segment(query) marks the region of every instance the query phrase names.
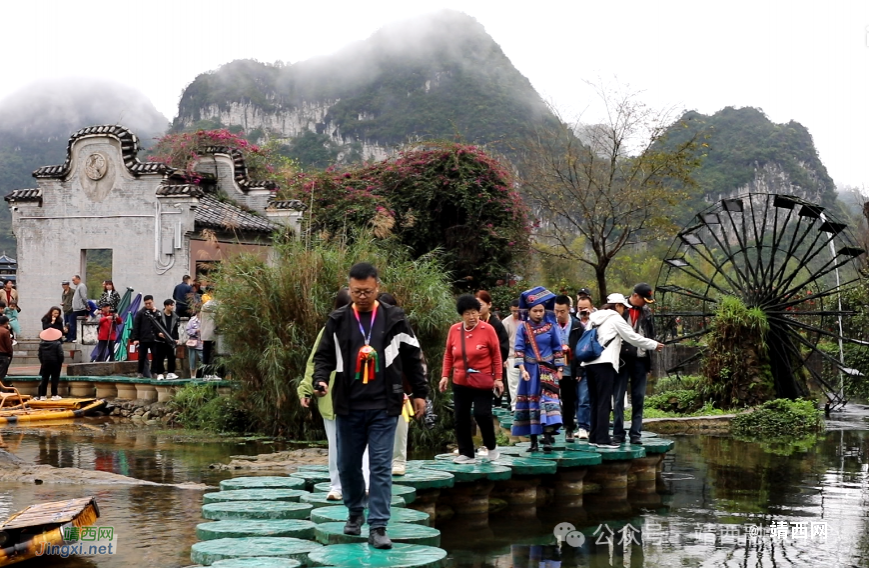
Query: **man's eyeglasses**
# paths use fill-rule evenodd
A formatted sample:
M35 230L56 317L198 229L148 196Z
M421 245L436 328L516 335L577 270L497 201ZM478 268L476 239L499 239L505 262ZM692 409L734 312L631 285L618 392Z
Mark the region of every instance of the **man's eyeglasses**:
M370 289L366 290L351 289L350 292L351 295L362 297L367 297L372 295L375 291Z

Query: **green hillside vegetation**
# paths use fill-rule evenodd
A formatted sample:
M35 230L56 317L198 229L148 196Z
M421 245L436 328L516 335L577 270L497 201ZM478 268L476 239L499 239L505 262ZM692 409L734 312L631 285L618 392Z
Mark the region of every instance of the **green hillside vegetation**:
M758 168L774 163L788 176L794 187L793 193L829 208L836 206L835 185L819 157L810 132L802 125L794 120L784 124L775 124L759 109L748 107L741 108L727 107L710 116L693 111L686 112L676 124L684 123L689 125L689 129L673 128L668 141L675 145L699 131L705 133L708 146L705 158L694 176L702 190L692 199L686 201L675 216L684 223L693 215L719 197L730 194L754 180Z
M251 104L266 112L274 112L320 101L341 100L329 109L324 122L336 126L342 135L392 146L415 140L434 139L457 139L476 144L489 144L528 133L532 123L555 119L527 79L516 70L500 48L475 19L457 12L443 12L385 27L366 40L349 46L332 55L290 65L262 63L250 60L234 61L215 71L198 76L183 94L174 128L182 130L185 121L201 128L202 109L214 104L224 109L234 102ZM336 153L329 151L325 133L319 131L293 143L290 154L306 163L321 166Z

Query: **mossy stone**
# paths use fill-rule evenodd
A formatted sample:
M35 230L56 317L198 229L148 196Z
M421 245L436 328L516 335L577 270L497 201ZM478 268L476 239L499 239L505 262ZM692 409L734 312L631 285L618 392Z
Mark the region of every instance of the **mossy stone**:
M545 460L531 459L514 456L503 455L493 464L510 467L514 476L532 476L556 473L557 467L557 462L550 460Z
M396 476L393 478L392 493L393 497L398 496L402 497L407 505L411 503L416 499L416 489L412 487L401 485L398 481L402 476ZM314 493L328 493L331 489L331 482L322 482L314 485ZM341 502L332 502L336 504Z
M675 441L661 438L643 438L642 441L643 442L642 447L645 450L646 454L656 454L665 453L671 450L674 446L674 442Z
M230 490L253 489L305 489L305 480L296 477L284 476L265 476L261 477L240 477L224 480L220 482L220 489L226 491Z
M309 504L281 501L245 501L240 502L228 501L208 504L202 507L202 517L211 520L241 520L245 519L256 520L301 519L307 519L313 507Z
M210 565L220 560L249 557L277 557L294 559L304 564L308 564L308 554L323 547L320 544L306 540L288 537L248 537L244 538L227 538L198 542L191 547L191 560L196 564Z
M387 528L387 534L393 542L431 546L440 547L440 530L418 524L404 523L390 523ZM325 545L354 543L355 542L368 542L369 528L366 524L362 528L362 534L358 536L343 534L344 522L330 522L316 525L315 532L317 542Z
M264 537L291 537L303 539L312 539L314 535L315 523L305 520L221 520L213 522L199 524L196 528L197 539L204 541L225 538Z
M230 501L281 501L298 502L302 495L308 494L307 491L292 489L242 489L238 490L222 491L204 494L203 501L205 504Z
M375 549L366 543L342 544L327 546L310 553L309 558L312 565L329 566L339 566L343 568L442 568L447 554L445 550L435 547L398 543L394 544L392 549L386 550Z
M304 482L306 490L312 491L315 484L330 481L330 476L328 472L301 470L290 474L291 477L300 479Z
M646 453L642 446L623 444L617 448L605 448L591 447L595 452L599 454L604 461L608 461L627 460L645 457Z

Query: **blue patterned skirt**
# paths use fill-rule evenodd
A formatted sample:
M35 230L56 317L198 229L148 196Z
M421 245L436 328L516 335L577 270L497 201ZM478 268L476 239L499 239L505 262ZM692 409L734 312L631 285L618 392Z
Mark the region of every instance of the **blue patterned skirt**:
M517 391L513 425L511 432L513 436L543 435L545 428L550 428L554 434L562 424L561 408L559 395L549 389L543 388L544 382L558 387L557 377L544 367L542 374L538 365L531 366L526 363L526 368L531 376L529 381L520 379Z

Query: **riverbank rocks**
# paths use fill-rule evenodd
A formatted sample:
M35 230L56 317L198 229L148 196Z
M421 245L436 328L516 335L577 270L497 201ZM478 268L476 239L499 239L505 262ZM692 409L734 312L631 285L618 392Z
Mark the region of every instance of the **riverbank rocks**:
M309 504L283 501L228 501L207 504L202 507L202 517L211 520L241 520L245 519L258 520L291 519L308 519L313 506Z
M191 549L191 560L196 563L210 565L218 561L232 559L248 557L276 557L292 559L296 560L303 564L308 564L308 554L321 548L320 544L302 539L287 537L250 537L248 538L225 538L200 542L193 545Z
M133 400L129 401L117 401L110 414L115 421L123 423L134 423L140 425L173 425L178 423L178 417L179 413L164 403L156 402L152 403L148 403L138 400Z

